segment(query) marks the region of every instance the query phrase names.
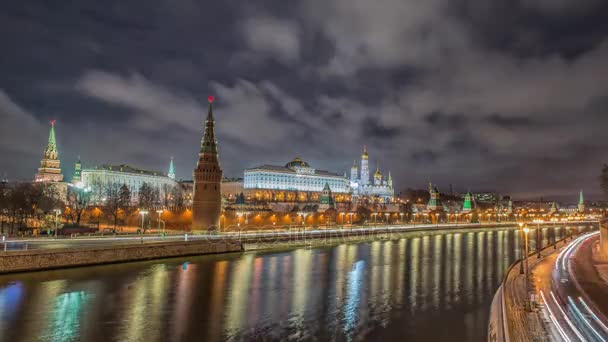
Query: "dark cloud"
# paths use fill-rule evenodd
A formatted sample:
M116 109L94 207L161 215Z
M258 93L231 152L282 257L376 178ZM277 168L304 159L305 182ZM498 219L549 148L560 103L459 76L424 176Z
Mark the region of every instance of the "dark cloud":
M363 143L369 145L372 163L378 162L383 170L391 170L398 188L423 187L428 180L462 189L490 188L514 194L570 194L581 188L597 193L597 173L608 148L605 132L608 107L608 4L600 0L422 0L313 0L294 5L274 0L258 2L143 1L58 3L29 1L0 3L0 41L4 50L0 56L0 113L4 122L0 127L1 173L7 172L11 178L32 178L47 138L49 118L58 119L57 131L63 165L68 173L78 154L90 165L107 162L128 163L152 169L166 169L170 155L175 157L178 177L190 178L200 140L208 93L216 95L216 117L222 164L229 176L241 176L243 168L262 163L282 163L299 154L322 169L345 171L360 154Z

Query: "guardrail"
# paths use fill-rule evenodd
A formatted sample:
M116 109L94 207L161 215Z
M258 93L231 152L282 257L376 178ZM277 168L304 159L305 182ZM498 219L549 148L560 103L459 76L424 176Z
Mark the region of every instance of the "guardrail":
M524 260L523 258L519 258L510 264L505 273L502 281L495 294L494 299L499 297L500 309L500 322L501 332L494 334L492 327L492 313L490 318L488 334L488 341L510 342L510 334L507 317L504 290L504 286L508 280L508 276L515 266ZM561 239L557 240L541 249L540 253L552 247L557 250L557 245L562 242L565 242L569 239L574 239L574 237L580 235L581 231L576 234L571 234ZM538 253L536 250L527 255L528 259ZM576 222L579 223L599 223L599 221L586 221L584 222ZM493 300L491 305L495 305L495 300Z

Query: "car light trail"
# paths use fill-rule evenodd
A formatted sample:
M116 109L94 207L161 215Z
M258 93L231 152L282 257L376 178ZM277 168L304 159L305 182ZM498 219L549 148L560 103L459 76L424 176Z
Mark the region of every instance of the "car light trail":
M551 320L564 340L568 342L570 342L570 340L561 326L555 317L544 295L543 291L540 291L541 296L543 301L546 305L545 306L549 312L549 316Z
M579 300L583 306L586 310L601 327L607 332L608 332L608 328L599 318L589 307L584 300L580 297L578 297Z
M555 296L553 292L551 290L550 295L551 295L553 300L558 308L562 314L567 323L570 327L573 332L577 335L581 341L585 342L586 340L575 326L561 307Z
M568 300L571 305L574 309L574 311L599 339L604 342L606 341L595 329L584 316L580 310L570 296L568 296Z

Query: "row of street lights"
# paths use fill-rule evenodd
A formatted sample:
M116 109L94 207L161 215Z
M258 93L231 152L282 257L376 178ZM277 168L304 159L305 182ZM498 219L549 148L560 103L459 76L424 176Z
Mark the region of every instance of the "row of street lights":
M164 237L165 233L165 228L166 226L165 221L161 220L161 216L164 211L163 209L160 209L155 211L158 215L158 231L160 231L160 227L161 221L163 224L163 229L162 234ZM140 210L139 212L142 217L141 226L141 231L143 234L144 230L145 215L149 214L149 211L145 210Z

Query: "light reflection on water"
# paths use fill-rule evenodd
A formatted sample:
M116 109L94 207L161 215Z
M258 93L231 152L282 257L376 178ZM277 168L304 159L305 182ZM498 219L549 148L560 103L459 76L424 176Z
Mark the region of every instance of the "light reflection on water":
M509 264L519 256L519 232L499 231L459 232L447 234L418 236L392 241L378 241L310 249L302 248L289 251L220 255L12 275L0 277L0 341L149 341L292 340L336 340L343 341L399 339L404 340L485 340L487 317L492 296ZM542 239L545 245L564 234L565 228L543 229Z

